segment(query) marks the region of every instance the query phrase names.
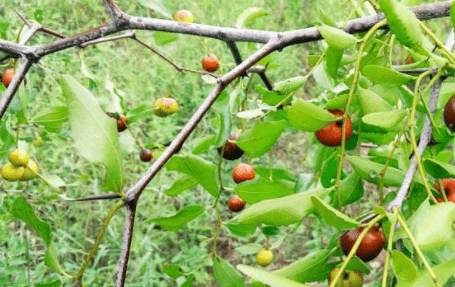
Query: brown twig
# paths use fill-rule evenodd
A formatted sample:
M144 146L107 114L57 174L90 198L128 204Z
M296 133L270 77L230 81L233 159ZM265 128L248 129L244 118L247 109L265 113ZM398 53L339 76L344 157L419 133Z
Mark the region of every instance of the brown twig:
M136 202L132 202L127 205L127 215L126 219L122 246L121 251L120 258L118 262L118 269L117 278L116 282L115 287L124 287L129 257L131 244L134 227L136 208Z
M94 196L86 197L87 198L82 198L71 200L72 201L82 202L89 201L104 200L117 199L122 197L118 194L110 193L112 194L106 194Z

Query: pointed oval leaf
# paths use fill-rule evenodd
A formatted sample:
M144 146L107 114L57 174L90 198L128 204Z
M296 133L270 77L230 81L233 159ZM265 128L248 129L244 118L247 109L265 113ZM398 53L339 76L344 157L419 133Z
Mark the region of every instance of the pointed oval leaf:
M418 270L413 261L404 254L401 252L397 250L393 250L392 253L392 266L394 273L400 280L411 281L415 280L417 276L417 272Z
M337 117L325 110L321 108L302 99L296 99L291 107L288 111L290 124L293 128L306 131L313 132L317 131L323 128L333 122L337 120Z
M404 120L408 113L408 110L395 110L391 111L372 113L362 117L362 121L366 124L377 127L385 131L400 131L405 123Z
M254 279L264 283L272 287L309 287L302 284L269 272L249 266L240 264L241 265L237 265L237 269L238 269L245 274Z
M327 68L327 72L333 79L337 79L338 77L338 70L343 54L344 50L342 49L336 48L338 47L329 46L327 49L325 56L325 63Z
M68 120L68 111L67 107L63 106L55 106L57 107L53 107L41 111L33 118L33 122L36 124L44 126L47 129L53 130L55 129L59 129L63 124L65 122Z
M167 32L161 31L155 31L153 34L154 42L159 46L163 46L167 44L171 43L175 41L179 38L179 35L176 33Z
M275 93L276 92L280 95L288 95L291 93L296 91L304 86L307 81L308 77L309 76L300 76L292 78L283 81L277 82L273 85L274 89Z
M450 178L455 176L455 166L445 163L432 159L425 159L423 163L426 172L435 178Z
M380 84L398 87L402 85L407 84L415 80L415 77L401 73L391 69L380 66L374 65L369 65L362 70L362 74L366 77L370 79L375 83Z
M107 116L100 107L93 95L72 77L68 75L63 75L61 83L63 93L67 100L68 113L71 129L71 135L74 140L74 145L84 158L92 162L98 162L103 163L106 167L106 177L103 189L115 192L121 192L124 184L124 178L122 160L119 145L116 121Z
M239 223L254 224L258 224L262 223L270 225L287 225L301 221L303 217L311 211L313 207L310 197L313 195L321 196L322 197L328 194L328 191L324 189L317 189L309 191L303 192L279 198L264 200L251 206L240 213L237 219Z
M269 122L262 122L256 123L252 129L249 129L240 134L239 138L237 140L237 145L243 150L251 157L259 157L263 155L272 148L275 143L287 125L287 121L281 120L283 121Z
M238 236L245 237L249 237L253 235L255 233L256 229L257 226L254 224L248 224L240 223L236 221L230 221L227 225L228 229L234 234Z
M163 16L167 18L172 18L170 11L166 8L163 5L161 0L138 0L140 4L155 11L159 13Z
M341 205L344 206L355 202L361 198L364 194L364 190L361 178L354 172L340 182L339 190L341 197ZM336 206L338 204L336 195L335 191L331 192L332 201L332 205Z
M340 29L323 24L319 24L321 25L316 25L325 41L331 46L335 47L339 49L345 49L350 47L356 43L357 42L357 38L352 35L347 33L344 31Z
M226 261L219 257L216 257L213 264L213 272L214 276L221 287L244 287L245 283L243 278L241 274L230 264Z
M314 208L323 219L330 225L338 229L343 230L351 229L359 227L362 224L339 211L334 208L326 203L316 196L311 196L311 200Z
M190 176L186 175L179 178L175 180L171 187L164 191L165 194L169 196L175 196L181 193L186 190L190 189L194 187L198 184L198 181L194 178Z
M372 91L358 87L358 90L357 99L362 109L363 114L366 115L372 113L382 112L387 111L391 111L393 108L389 103Z
M235 193L248 203L251 204L256 203L265 199L269 199L281 197L289 195L294 194L294 187L293 183L277 180L272 181L268 179L260 177L253 180L245 181L235 186L234 189Z
M263 8L257 7L249 7L242 12L237 19L236 23L236 27L238 28L242 28L243 27L254 20L260 17L268 16L268 12Z
M189 154L185 155L174 155L168 162L165 166L168 170L176 171L181 172L194 178L201 185L213 196L217 196L219 192L219 188L218 183L216 172L216 166L215 164L195 155Z
M145 221L146 222L153 222L157 224L170 231L177 231L189 222L200 216L205 210L205 206L199 205L190 205L185 207L184 207L178 211L175 215L168 217L153 218Z

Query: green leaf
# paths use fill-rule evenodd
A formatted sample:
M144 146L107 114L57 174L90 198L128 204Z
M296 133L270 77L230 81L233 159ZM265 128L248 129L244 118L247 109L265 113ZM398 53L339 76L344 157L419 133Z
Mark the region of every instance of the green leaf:
M217 196L219 192L219 189L216 172L216 165L200 157L191 154L183 155L174 155L168 162L165 166L168 170L178 171L190 176L195 179L201 185L213 196Z
M417 276L417 272L418 270L413 261L404 254L401 252L397 250L393 250L392 253L392 266L394 273L400 280L411 281L415 280Z
M323 219L330 225L338 229L343 230L351 229L359 227L361 224L357 221L342 213L326 203L316 196L312 196L311 199L314 208Z
M279 198L264 200L249 207L241 212L238 218L238 223L254 224L258 224L262 223L270 225L287 225L301 221L305 215L312 211L313 206L311 202L310 197L315 195L320 196L324 196L329 192L324 189L316 189L314 190L308 191L295 194Z
M170 11L166 8L164 6L160 0L137 0L140 4L157 12L163 16L167 18L172 18Z
M251 157L255 158L261 156L271 149L287 125L287 121L281 120L283 121L269 122L260 122L256 123L252 129L249 129L240 134L239 138L237 140L237 145L245 152Z
M239 16L236 21L236 26L237 28L241 28L250 23L254 20L260 17L268 16L268 12L263 8L257 7L250 7L246 9L239 15Z
M218 135L216 139L214 144L216 147L221 146L228 140L230 135L231 131L232 124L230 114L230 105L229 103L230 99L228 93L222 93L218 98L213 107L217 114L219 118L219 123L220 123Z
M176 33L167 32L159 31L155 31L153 34L153 38L155 43L159 46L163 46L167 44L171 43L175 41L179 38L179 35Z
M244 287L245 283L243 278L241 274L231 265L226 261L219 257L216 257L213 264L213 272L214 276L221 287Z
M455 166L432 159L425 159L423 163L426 172L435 178L450 178L455 176Z
M293 104L289 110L289 121L291 126L296 129L312 132L318 131L333 122L337 120L337 117L325 110L313 104L309 103L302 99L296 99Z
M205 206L199 205L189 205L179 210L178 213L172 216L168 217L153 218L145 221L146 223L153 222L157 224L170 231L177 231L189 222L200 216L201 214L205 212Z
M236 221L230 221L227 225L228 229L234 234L238 236L245 237L249 237L253 235L255 233L256 229L256 225L254 224L248 224L240 223Z
M384 165L369 160L362 157L354 156L347 156L348 160L355 171L361 178L369 182L379 185L380 183L380 172L384 169ZM385 173L384 178L384 186L401 186L402 183L405 177L405 173L398 169L392 167L388 167ZM420 177L416 176L415 181L421 183Z
M190 176L183 176L175 180L171 187L164 191L165 194L169 196L175 196L181 193L186 190L190 189L194 187L198 184L197 180Z
M387 111L391 111L393 108L389 103L372 91L370 90L363 89L359 87L358 86L358 90L357 99L362 109L363 114L366 115L372 113L382 112Z
M45 282L40 283L36 283L35 282L34 287L58 287L62 285L62 282L58 279L50 282L43 283Z
M330 45L327 49L325 56L325 63L327 68L327 72L333 79L337 79L338 75L338 70L343 54L344 50L331 46Z
M259 85L256 85L255 88L262 96L262 102L265 104L269 105L274 106L281 102L282 102L285 97L286 96L282 95L275 91L270 91ZM283 104L288 104L292 101L292 97L291 97Z
M261 248L262 250L262 245L261 245L257 243L249 243L242 245L235 248L236 251L243 255L249 255L256 254Z
M90 92L79 84L74 78L68 75L63 75L61 83L63 93L67 100L68 113L71 129L71 135L74 140L74 145L83 157L92 162L98 162L103 163L106 167L106 176L104 186L104 190L112 191L117 193L122 192L124 182L124 178L122 160L119 147L118 134L116 121L107 116L100 107L96 100Z
M347 33L344 31L340 29L323 24L317 25L316 23L316 26L319 30L321 34L324 39L329 45L339 49L345 49L350 47L356 43L357 42L357 38L352 35Z
M394 0L379 0L379 4L381 9L384 13L387 19L388 25L393 34L395 34L396 38L401 44L414 49L415 50L419 50L421 46L424 37L421 29L419 25L419 21L413 12L410 11L407 7L400 3Z
M13 216L18 219L25 223L36 232L44 241L47 246L51 245L51 240L52 236L51 231L50 224L44 222L37 218L32 207L28 204L23 196L19 196L14 202L12 206L10 211Z
M294 182L298 181L297 180L290 172L288 169L282 168L273 168L272 171L272 177L274 180L279 179ZM268 178L270 170L269 167L259 165L255 165L254 168L256 175L264 178Z
M238 269L245 274L254 279L264 283L272 287L309 287L299 283L272 273L246 265L241 264L237 266L237 270Z
M180 266L178 265L172 264L168 264L170 265L165 265L161 267L162 272L163 272L172 278L175 279L184 275L184 274Z
M405 122L404 120L408 113L408 110L392 110L392 111L372 113L362 117L362 121L366 124L377 127L385 131L401 131Z
M149 117L154 114L153 113L154 109L153 106L147 105L143 105L139 106L130 110L126 113L126 117L128 118L128 122L129 124L139 121L137 120L141 120L146 117Z
M450 15L452 26L454 29L455 27L455 2L452 2L451 4Z
M67 107L63 106L52 107L47 109L41 110L33 119L33 123L44 126L47 129L51 131L59 130L64 123L68 120L68 111Z
M339 190L341 197L341 205L344 206L355 202L361 198L364 194L364 190L362 181L360 177L356 173L352 173L347 177L340 182ZM332 201L332 205L337 206L338 203L335 191L331 192Z
M325 60L316 67L313 73L313 76L317 83L327 90L333 90L335 86L335 81L328 73Z
M301 88L306 84L308 77L308 76L302 77L304 76L300 76L292 78L283 81L277 82L273 85L274 91L275 92L279 95L288 95L296 91Z
M196 155L201 154L206 152L213 143L215 138L215 136L214 135L210 135L208 136L195 141L194 146L193 150L192 148L192 153Z
M438 279L438 283L442 286L455 274L455 260L453 260L436 266L432 266L433 271ZM417 277L414 281L410 282L402 280L401 279L395 287L413 287L434 286L434 281L430 276L426 268L418 272Z
M362 70L362 74L366 77L370 79L375 83L380 84L398 87L402 85L407 84L415 80L415 77L401 73L391 69L375 65L369 65Z
M325 280L330 272L335 266L338 262L332 263L327 262L331 255L332 255L332 251L322 249L307 255L294 262L293 263L275 271L272 273L301 283L312 282L316 281Z
M234 189L235 193L248 203L251 204L256 203L265 199L269 199L281 197L289 195L294 194L294 185L288 182L277 180L272 181L268 179L260 177L253 180L245 181L235 186Z

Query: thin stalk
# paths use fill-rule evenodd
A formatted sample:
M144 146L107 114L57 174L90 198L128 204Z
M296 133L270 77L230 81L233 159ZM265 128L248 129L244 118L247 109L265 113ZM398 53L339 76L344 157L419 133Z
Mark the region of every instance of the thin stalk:
M389 235L387 249L386 256L384 264L384 269L383 274L382 283L381 287L387 287L387 283L388 267L390 262L391 254L392 256L393 239L397 223L397 219L396 219L391 222L391 226Z
M439 48L449 57L453 64L454 61L455 63L455 55L452 54L444 45L433 33L426 25L421 22L419 22L420 27L421 27L426 34L431 38L438 48Z

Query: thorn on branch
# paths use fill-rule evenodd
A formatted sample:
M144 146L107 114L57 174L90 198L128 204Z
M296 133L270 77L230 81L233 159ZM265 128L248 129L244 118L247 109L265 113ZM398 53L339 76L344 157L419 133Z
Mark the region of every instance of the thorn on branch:
M31 28L32 26L32 24L23 16L16 10L14 10L15 12L18 16L25 24L28 28Z
M135 33L131 31L128 31L128 32L122 35L115 36L106 38L102 38L84 43L79 46L82 48L86 48L87 46L105 42L118 40L121 39L130 38L135 39Z
M93 196L88 197L84 198L76 199L70 201L78 202L91 201L101 200L105 200L116 199L121 198L121 196L117 194L113 193L114 194L108 194Z

